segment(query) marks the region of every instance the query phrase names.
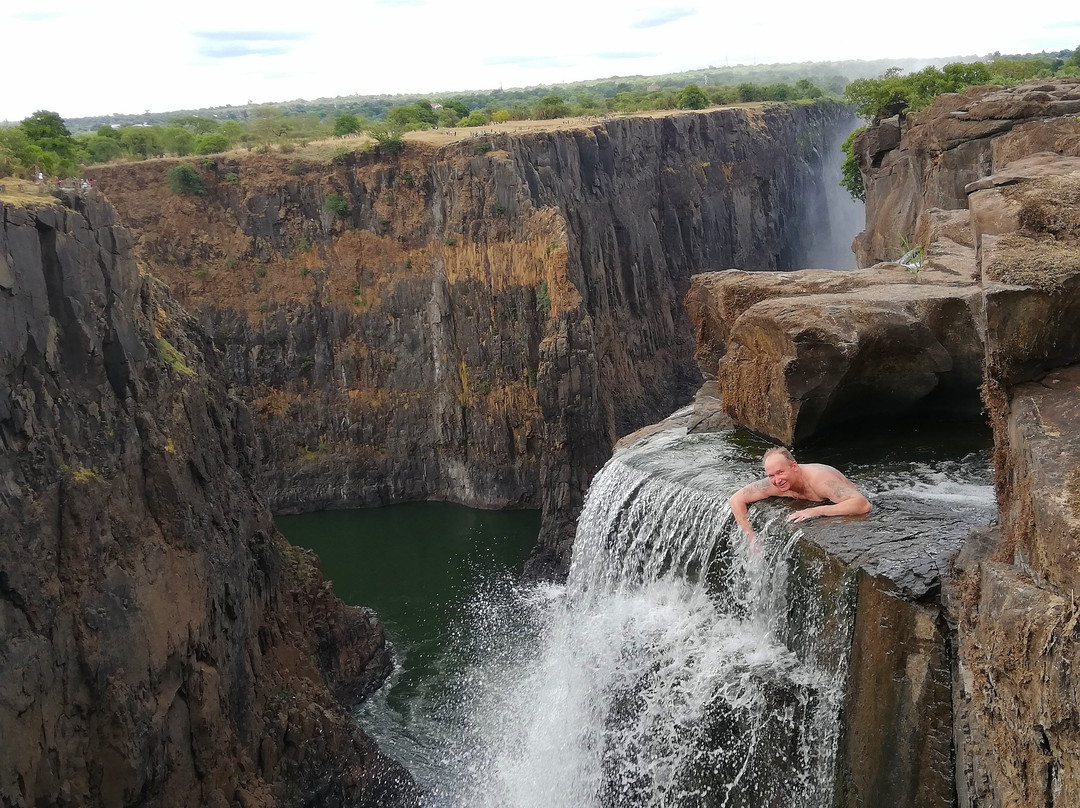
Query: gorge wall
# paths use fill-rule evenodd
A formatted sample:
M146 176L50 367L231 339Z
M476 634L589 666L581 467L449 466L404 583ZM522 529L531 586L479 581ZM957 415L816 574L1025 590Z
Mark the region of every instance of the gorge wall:
M704 267L796 268L813 252L815 236L828 231L827 206L821 202L826 154L855 124L839 105L822 103L618 118L576 129L518 136L496 130L433 150L409 141L400 155L344 154L327 165L275 154L222 158L195 164L209 189L204 197L177 197L163 189L168 161L95 168L90 174L132 230L138 256L196 316L222 354L226 384L253 407L258 438L260 487L274 509L285 511L441 498L481 507L542 507L543 529L531 571L556 575L568 562L574 524L588 481L609 455L615 438L670 411L687 399L701 379L693 360L694 336L681 305L692 274ZM328 210L327 199L345 209L341 217Z
M169 806L414 805L417 797L409 776L356 727L346 707L379 684L392 667L381 626L369 611L344 607L323 580L314 556L291 547L274 528L270 512L256 492L257 449L250 411L226 391L224 369L212 344L162 286L138 268L128 235L99 193L59 201L45 200L0 206L0 601L0 801L6 806Z
M848 708L851 716L840 774L840 804L1047 808L1080 804L1078 662L1080 619L1074 596L1080 568L1080 324L1080 80L1061 79L1012 88L980 87L941 96L923 113L876 122L856 138L855 146L867 191L866 227L854 244L862 269L851 273L801 272L769 277L733 271L696 276L686 302L699 336L698 360L718 377L722 414L782 442L804 441L857 416L879 420L907 412L929 417L970 415L977 391L993 428L998 524L968 536L949 567L919 597L901 590L889 575L867 578L865 635L856 630ZM921 249L915 260L901 266L902 236ZM929 541L920 555L935 557Z

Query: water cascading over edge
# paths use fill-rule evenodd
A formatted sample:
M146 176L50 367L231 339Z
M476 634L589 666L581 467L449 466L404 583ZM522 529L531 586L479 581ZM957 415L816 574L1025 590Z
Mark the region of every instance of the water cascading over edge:
M446 804L512 807L662 806L818 808L831 802L853 608L853 580L803 548L781 520L759 526L765 552L751 556L726 504L726 495L740 486L733 481L707 489L636 467L633 452L618 453L594 479L580 517L571 572L565 586L534 589L518 603L514 626L513 653L483 649L468 679L474 705L464 727L468 760Z

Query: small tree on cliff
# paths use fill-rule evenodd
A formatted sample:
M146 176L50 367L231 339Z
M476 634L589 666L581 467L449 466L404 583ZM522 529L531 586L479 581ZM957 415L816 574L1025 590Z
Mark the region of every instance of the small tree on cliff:
M854 140L858 134L864 131L865 127L861 127L851 132L841 146L845 156L841 166L841 178L840 185L846 189L853 198L858 201L865 201L866 192L863 180L854 152Z
M362 128L363 124L359 117L351 113L344 113L334 118L333 129L333 134L339 136L343 136L360 132Z
M166 176L168 187L175 193L185 195L206 195L206 189L202 179L191 165L181 164L169 169Z

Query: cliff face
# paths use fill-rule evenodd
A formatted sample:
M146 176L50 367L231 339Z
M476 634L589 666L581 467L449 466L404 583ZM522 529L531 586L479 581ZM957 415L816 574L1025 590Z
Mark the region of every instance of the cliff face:
M1020 90L997 87L971 87L964 94L951 93L938 96L930 108L915 115L881 120L856 137L853 149L866 182L866 227L853 244L860 268L898 259L905 251L901 238L916 243L917 219L928 209L959 210L968 209L968 184L997 172L1016 159L1036 153L1072 154L1080 145L1080 85L1068 80L1027 84Z
M224 387L224 371L209 340L157 282L139 272L127 236L100 195L94 193L59 204L3 208L0 223L0 611L0 797L5 805L195 805L409 804L410 779L357 730L342 703L369 691L386 676L390 664L382 630L372 614L343 606L324 583L312 556L291 548L274 528L269 511L254 491L256 453L251 415Z
M867 603L874 636L860 654L856 635L848 710L861 693L873 696L846 752L852 765L841 772L842 804L944 805L1043 808L1080 804L1077 644L1080 633L1074 595L1080 572L1080 447L1077 443L1080 387L1080 81L1062 80L1013 88L985 87L940 97L931 108L908 119L882 121L855 139L867 189L866 229L855 242L862 271L849 273L795 273L779 281L728 271L698 278L687 303L701 335L700 360L719 367L725 414L782 440L800 437L854 409L879 416L900 408L928 414L933 407L964 413L978 384L994 433L998 526L968 536L938 594L890 601L890 609ZM898 257L906 233L923 249L919 262L905 266L884 260ZM877 710L882 703L894 704L887 730ZM884 340L882 325L903 324ZM916 716L932 717L924 730L917 727Z
M273 508L285 510L362 505L421 499L446 499L484 507L543 507L544 524L534 570L555 573L568 562L574 522L588 481L610 453L615 437L659 417L686 399L701 379L691 357L695 340L681 307L691 274L704 267L745 266L767 269L795 268L809 254L815 234L827 231L826 207L812 202L834 178L822 176L825 152L853 123L841 108L823 104L618 119L579 130L516 136L495 132L430 151L412 143L397 157L343 155L329 166L258 154L199 168L210 189L204 198L178 198L163 190L166 162L95 169L94 177L134 232L138 254L198 316L224 354L228 384L253 405L260 442L263 486ZM326 198L346 205L343 218L327 212Z

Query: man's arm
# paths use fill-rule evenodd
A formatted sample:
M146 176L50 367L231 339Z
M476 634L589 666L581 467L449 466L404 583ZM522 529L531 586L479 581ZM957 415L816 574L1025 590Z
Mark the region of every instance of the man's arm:
M755 535L748 518L747 506L751 503L765 499L779 494L779 491L774 491L772 485L768 479L762 479L748 485L741 489L729 498L729 504L736 521L748 539L755 540Z
M812 507L794 512L788 518L788 522L799 522L822 516L859 515L869 513L872 508L871 504L858 490L852 483L841 475L840 479L830 484L825 493L833 504Z

